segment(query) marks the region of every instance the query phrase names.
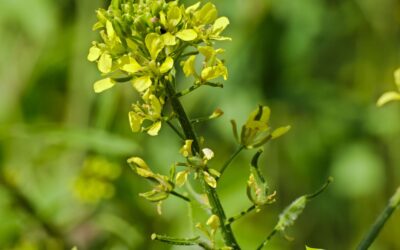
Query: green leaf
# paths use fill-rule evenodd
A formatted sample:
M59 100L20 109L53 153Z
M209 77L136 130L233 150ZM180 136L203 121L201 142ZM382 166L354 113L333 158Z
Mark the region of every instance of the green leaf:
M150 54L152 59L154 60L156 59L158 55L164 47L164 43L162 38L161 38L159 34L155 33L151 33L146 36L145 41L146 46Z
M101 54L101 50L95 46L92 46L89 51L89 53L87 57L88 60L92 62L96 61L100 56Z
M94 87L93 85L94 91L95 93L99 93L104 91L114 86L115 85L115 81L114 81L110 78L107 78L100 80L94 83Z
M144 76L137 78L132 81L133 86L136 90L140 92L144 92L146 90L151 86L152 82L150 78L150 76Z
M174 60L170 57L167 57L163 64L160 67L160 73L164 74L165 73L172 69L174 64Z
M198 35L197 34L193 29L185 29L176 33L176 37L184 41L192 41L196 39Z
M377 102L377 106L380 107L392 101L399 101L400 99L400 93L392 91L384 93L380 98L379 98Z
M107 53L103 53L100 57L99 61L98 62L98 68L100 72L105 73L109 73L111 71L112 65L112 57Z

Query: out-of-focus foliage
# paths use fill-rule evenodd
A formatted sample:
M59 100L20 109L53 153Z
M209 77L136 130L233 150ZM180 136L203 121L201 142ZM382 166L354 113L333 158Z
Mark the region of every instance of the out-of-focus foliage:
M206 146L212 148L216 155L210 163L216 170L234 150L229 120L234 119L243 125L256 100L274 110L273 126L289 123L292 131L280 140L269 142L258 166L267 178L270 186L279 190L279 200L263 212L251 214L234 223L233 227L244 249L252 249L259 245L276 223L276 217L296 197L315 189L331 174L336 180L324 195L312 201L294 226L285 233L296 238L289 242L283 237L273 238L270 249L304 249L304 244L325 249L353 249L400 182L399 156L400 140L400 105L395 102L378 109L374 104L382 93L393 89L393 71L399 67L400 29L400 2L393 0L331 0L327 1L309 0L214 0L222 15L229 17L231 24L225 33L233 39L226 47L225 63L231 73L223 90L205 88L182 98L193 117L209 115L217 105L225 112L223 118L197 127L208 138ZM95 9L108 5L105 1L41 0L2 0L0 11L0 168L0 245L2 249L69 249L76 245L80 249L169 249L164 244L150 241L149 235L154 232L188 236L187 228L193 223L187 221L185 204L174 198L164 204L162 217L156 217L156 208L136 195L149 190L148 183L136 177L125 163L128 156L140 154L157 173L169 174L165 170L176 160L181 145L167 128L161 130L157 141L144 135L132 134L126 120L130 105L138 97L121 84L95 98L91 84L97 80L96 66L86 61L88 44L97 37L91 26L95 21ZM84 163L98 158L117 166L114 180L103 180L114 189L114 196L107 195L95 202L86 203L75 196L76 180L83 176L97 176L86 172ZM250 205L243 187L249 175L250 154L243 154L227 171L219 184L221 198L229 215L235 215ZM391 219L374 245L374 250L399 249L400 216L397 212Z

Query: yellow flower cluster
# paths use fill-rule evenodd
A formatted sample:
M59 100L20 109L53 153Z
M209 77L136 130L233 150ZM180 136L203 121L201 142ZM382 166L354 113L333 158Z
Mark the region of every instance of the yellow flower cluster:
M216 7L211 3L207 3L202 6L199 2L187 8L177 0L173 1L159 0L112 0L109 9L98 9L97 14L98 21L94 26L94 30L99 30L102 42L95 41L89 51L88 60L96 63L99 70L104 78L94 83L94 92L99 93L108 89L119 83L129 82L139 93L141 97L141 101L133 105L132 110L128 115L133 132L144 131L153 136L157 135L161 127L163 119L162 113L166 97L165 82L174 82L176 62L182 61L181 65L186 76L195 76L195 84L203 84L220 77L227 78L228 72L222 60L218 59L217 55L223 53L223 49L214 49L213 45L214 41L229 40L230 38L221 36L222 31L228 26L229 20L225 17L219 17ZM196 72L195 65L197 54L201 54L204 61L203 66L199 74ZM184 52L189 48L193 49L189 58Z

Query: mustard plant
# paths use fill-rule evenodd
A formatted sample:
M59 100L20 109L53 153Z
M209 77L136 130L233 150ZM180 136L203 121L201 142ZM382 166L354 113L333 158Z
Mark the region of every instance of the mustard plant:
M187 8L177 0L112 0L108 9L97 9L97 21L93 28L100 33L101 41L94 41L88 55L88 60L96 63L103 78L94 83L94 92L99 93L121 84L129 84L139 94L140 99L133 103L128 116L132 132L143 132L155 137L164 126L169 126L183 142L179 151L183 158L171 167L167 175L155 172L151 168L142 158L136 156L128 159L128 163L137 175L152 182L151 190L138 195L161 207L163 201L174 195L191 204L199 203L208 217L207 221L197 223L198 233L195 238L179 238L156 234L151 234L151 239L177 245L196 245L206 249L241 249L230 224L252 211L258 211L275 202L278 194L270 188L267 181L258 165L258 160L262 152L261 147L267 143L280 137L289 131L290 125L272 129L269 122L271 112L269 107L260 105L250 114L246 122L239 131L233 119L231 123L238 148L228 160L218 168L213 163L214 152L210 148L204 147L204 139L198 135L193 125L220 117L224 113L218 109L206 118L191 119L179 98L203 86L222 87L221 81L228 80L228 70L223 59L224 49L217 47L218 42L232 40L222 34L229 24L229 18L219 15L216 6L210 2L197 2ZM228 217L217 192L218 183L230 164L241 151L258 149L251 161L246 191L252 206L238 215ZM316 193L299 197L280 214L276 225L262 242L258 245L257 249L263 249L277 232L284 233L285 229L293 224L308 202L326 188L331 181L330 179ZM192 80L192 84L186 88L176 81L179 71ZM192 182L198 182L202 188L198 195L191 187ZM180 187L189 189L188 195L177 192ZM222 235L222 240L218 240L218 235Z

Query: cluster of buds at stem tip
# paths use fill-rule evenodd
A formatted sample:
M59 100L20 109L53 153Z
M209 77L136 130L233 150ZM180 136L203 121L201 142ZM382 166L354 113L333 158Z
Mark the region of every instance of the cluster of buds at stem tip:
M130 83L140 96L140 101L132 105L132 110L129 114L129 120L133 132L145 131L152 136L157 135L162 126L162 122L169 117L163 117L163 110L166 98L166 82L174 82L177 66L181 65L184 73L187 77L192 77L194 81L193 86L202 85L214 85L210 81L220 78L227 80L228 72L223 60L217 58L225 50L218 48L214 48L214 42L224 40L230 40L230 38L220 35L230 23L227 17L219 17L216 7L210 2L203 5L199 2L187 8L177 0L172 1L160 0L112 0L108 9L98 9L97 14L98 21L92 29L99 30L101 41L94 41L88 55L88 60L96 63L103 78L93 84L95 93L103 92L119 83ZM196 68L196 62L202 61L201 67Z
M236 139L242 146L249 149L259 147L263 145L269 141L277 138L283 135L289 131L291 127L287 126L280 127L272 131L269 125L270 114L271 112L269 107L265 106L259 105L257 109L252 112L249 116L247 122L243 126L239 137L236 123L233 119L231 121L233 132Z

